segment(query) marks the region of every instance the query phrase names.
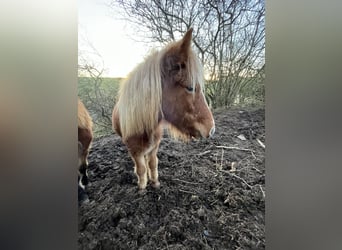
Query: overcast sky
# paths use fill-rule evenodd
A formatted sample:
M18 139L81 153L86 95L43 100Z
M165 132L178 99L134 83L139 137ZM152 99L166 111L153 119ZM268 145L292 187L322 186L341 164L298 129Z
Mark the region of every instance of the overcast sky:
M101 56L106 70L104 76L113 77L125 77L136 65L142 61L149 50L148 46L147 46L142 43L136 42L130 38L134 33L129 23L119 20L114 17L114 10L105 5L107 0L78 0L78 28L79 40L79 49L83 54L86 53L88 57L95 61L99 61L98 57L92 55L91 50L88 44L87 39L92 44Z

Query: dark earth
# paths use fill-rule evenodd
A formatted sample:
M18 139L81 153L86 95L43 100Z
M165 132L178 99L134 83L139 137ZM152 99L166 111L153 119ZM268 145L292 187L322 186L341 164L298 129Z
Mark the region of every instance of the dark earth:
M256 139L265 142L264 108L232 108L213 111L216 124L215 138L181 143L164 135L158 154L161 188L156 190L149 186L144 194L138 193L137 180L133 172L133 163L128 154L125 146L116 134L95 139L89 157L89 184L87 190L90 201L80 204L78 213L79 223L78 249L167 249L171 250L182 249L265 249L265 150ZM239 139L238 135L244 135L246 140Z

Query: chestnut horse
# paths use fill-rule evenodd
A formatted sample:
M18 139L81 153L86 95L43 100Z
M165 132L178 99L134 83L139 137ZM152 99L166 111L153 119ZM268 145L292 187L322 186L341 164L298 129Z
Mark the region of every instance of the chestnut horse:
M88 162L87 158L89 153L90 147L93 137L92 127L93 125L92 120L87 110L81 100L78 97L78 173L79 199L86 199L85 188L88 182L88 176L87 172Z
M191 48L192 30L191 28L181 40L170 44L160 51L155 51L142 63L133 70L120 88L118 101L114 108L112 117L113 129L122 137L123 143L127 146L129 153L135 164L134 171L138 179L138 186L140 190L146 189L148 178L154 188L158 188L160 184L158 177L158 161L157 154L163 131L163 125L167 124L171 133L182 139L188 140L192 138L209 137L213 135L215 131L214 119L205 99L203 92L204 84L203 73L201 65Z

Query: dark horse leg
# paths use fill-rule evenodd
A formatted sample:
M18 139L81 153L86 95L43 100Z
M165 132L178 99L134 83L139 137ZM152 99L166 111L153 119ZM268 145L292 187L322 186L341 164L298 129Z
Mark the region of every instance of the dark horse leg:
M85 148L81 142L78 142L79 158L78 177L78 181L81 188L85 189L85 187L88 183L88 175L87 171L88 165L88 160L87 160L89 153L89 144L87 144L87 148L86 146Z
M79 204L85 202L89 200L88 196L86 192L86 187L88 183L87 165L88 165L86 161L84 164L83 164L79 167L78 176L78 200Z
M81 203L89 200L86 191L86 187L88 183L88 175L87 170L88 166L88 162L87 157L88 159L90 145L92 138L91 132L89 130L83 129L78 128L78 140L79 138L78 145L78 200L79 204Z

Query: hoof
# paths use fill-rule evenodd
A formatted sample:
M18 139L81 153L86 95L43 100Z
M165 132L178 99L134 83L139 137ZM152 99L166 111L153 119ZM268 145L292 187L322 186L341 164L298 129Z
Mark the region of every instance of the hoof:
M82 200L78 202L79 206L83 204L90 204L90 201L88 197L87 197Z
M154 182L152 182L151 185L153 188L158 189L160 188L160 182L158 181Z
M140 189L139 187L138 194L141 195L145 195L147 193L146 189Z
M147 183L146 182L142 183L141 182L139 183L138 181L138 186L139 190L143 190L146 189Z

